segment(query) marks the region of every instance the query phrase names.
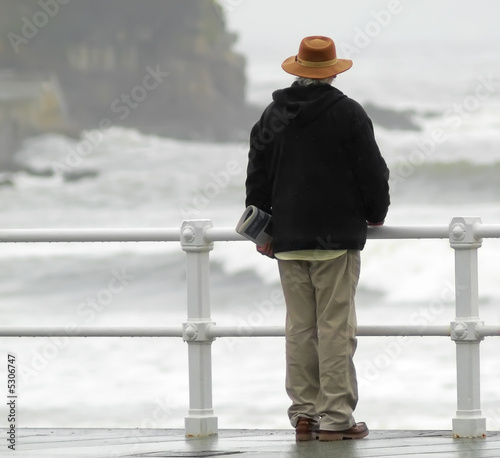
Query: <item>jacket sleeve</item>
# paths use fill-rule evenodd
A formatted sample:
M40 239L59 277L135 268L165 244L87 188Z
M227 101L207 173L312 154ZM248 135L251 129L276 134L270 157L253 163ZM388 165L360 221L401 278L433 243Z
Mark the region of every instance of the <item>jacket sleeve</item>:
M268 161L266 158L268 150L271 146L272 140L271 136L265 136L265 111L260 120L254 126L251 132L250 139L250 147L248 156L248 160L246 184L246 199L245 206L253 205L270 214L272 213L272 185L268 168Z
M389 170L381 154L375 139L372 122L362 107L355 102L355 108L352 119L350 141L352 145L353 173L357 182L365 213L365 217L368 222L375 223L379 223L384 221L387 214L390 203L389 186Z

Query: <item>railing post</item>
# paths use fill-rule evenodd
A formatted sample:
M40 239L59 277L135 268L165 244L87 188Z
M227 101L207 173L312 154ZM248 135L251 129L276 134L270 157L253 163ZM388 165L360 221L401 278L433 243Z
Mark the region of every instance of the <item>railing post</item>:
M455 274L456 316L455 321L451 323L451 337L456 344L457 378L457 413L452 422L453 428L453 436L458 437L484 437L486 433L486 421L481 412L480 393L480 343L482 339L477 331L483 324L479 317L478 292L478 269L477 252L483 241L475 237L474 231L476 224L480 223L481 219L477 217L467 217L465 218L453 218L450 224L450 245L455 251Z
M189 412L185 420L185 430L186 436L202 437L217 434L217 417L214 416L212 404L212 377L211 346L213 339L208 336L208 327L213 323L210 317L209 262L209 253L213 248L213 243L207 241L205 233L207 229L212 227L212 223L209 219L184 221L181 227L181 241L182 249L186 252L187 284L187 320L184 324L183 339L188 343L189 375Z

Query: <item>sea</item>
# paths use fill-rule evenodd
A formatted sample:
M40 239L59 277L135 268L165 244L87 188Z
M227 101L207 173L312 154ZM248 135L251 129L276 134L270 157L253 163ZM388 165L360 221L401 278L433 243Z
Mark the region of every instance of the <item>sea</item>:
M500 224L500 69L494 45L469 52L450 43L444 52L434 48L386 49L353 56L356 65L333 84L359 102L411 117L418 130L396 129L374 123L376 139L391 171L391 205L385 225L448 225L453 216L479 216L484 224ZM1 228L178 228L185 219L210 219L215 227L234 227L244 208L244 186L248 141L223 143L165 138L122 127L111 111L106 128L83 132L80 139L51 134L26 140L17 155L17 160L38 173L17 172L8 176L11 184L0 187ZM8 338L0 338L0 378L4 384L0 415L6 427L8 364L9 355L16 358L17 427L44 427L183 428L189 405L187 344L179 338ZM2 326L180 326L186 319L186 288L185 255L178 242L0 244L0 309ZM372 429L449 429L456 412L455 344L447 337L359 337L356 357L360 399L354 416ZM362 270L357 295L358 324L445 325L454 320L454 251L445 240L368 240L362 255ZM284 387L284 339L280 337L217 338L212 345L214 412L221 428L290 428L286 412L289 404ZM218 324L246 328L284 324L285 308L275 261L258 254L250 242L216 242L211 255L211 318ZM480 316L488 325L500 324L499 240L485 239L479 251ZM481 344L482 409L489 430L500 429L498 337L487 337ZM249 100L263 107L270 102L272 91L293 81L265 58L249 66Z

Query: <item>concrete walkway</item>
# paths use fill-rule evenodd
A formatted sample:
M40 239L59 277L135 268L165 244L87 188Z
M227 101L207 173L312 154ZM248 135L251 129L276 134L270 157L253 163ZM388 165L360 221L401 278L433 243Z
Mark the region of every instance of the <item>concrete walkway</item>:
M62 429L35 428L17 430L15 453L7 448L8 443L4 438L1 442L0 455L31 458L50 457L106 458L117 457L207 457L231 456L274 458L282 457L291 458L300 457L313 458L398 457L480 458L487 457L500 457L500 432L491 432L486 439L454 439L449 431L372 431L368 437L362 440L325 443L316 441L295 443L293 430L220 430L219 435L203 439L195 438L185 438L183 430L94 429ZM2 436L7 439L7 430L2 428Z

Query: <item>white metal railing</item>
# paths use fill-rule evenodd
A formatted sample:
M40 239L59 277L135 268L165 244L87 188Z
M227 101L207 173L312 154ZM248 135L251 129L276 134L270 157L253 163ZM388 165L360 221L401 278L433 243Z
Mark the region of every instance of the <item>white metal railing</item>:
M230 228L214 228L210 220L191 220L183 222L180 229L0 229L0 243L43 242L179 242L186 253L187 285L187 321L177 327L80 327L75 330L69 330L65 327L0 327L0 337L36 337L55 336L78 337L181 337L188 343L189 373L189 410L185 420L185 431L187 436L205 436L218 433L217 418L214 414L212 403L212 380L211 343L217 337L243 337L241 330L235 327L217 326L211 319L209 281L209 253L216 241L239 241L246 240ZM457 412L452 421L454 437L480 437L486 435L486 421L481 412L480 395L479 346L482 339L487 336L500 336L500 325L485 325L479 318L477 252L484 237L500 238L500 225L486 225L477 217L456 217L448 225L428 226L392 226L372 227L368 228L368 239L448 239L455 253L456 318L449 326L358 326L358 336L449 336L456 344L457 382ZM284 327L270 326L260 326L244 332L244 337L284 336Z

